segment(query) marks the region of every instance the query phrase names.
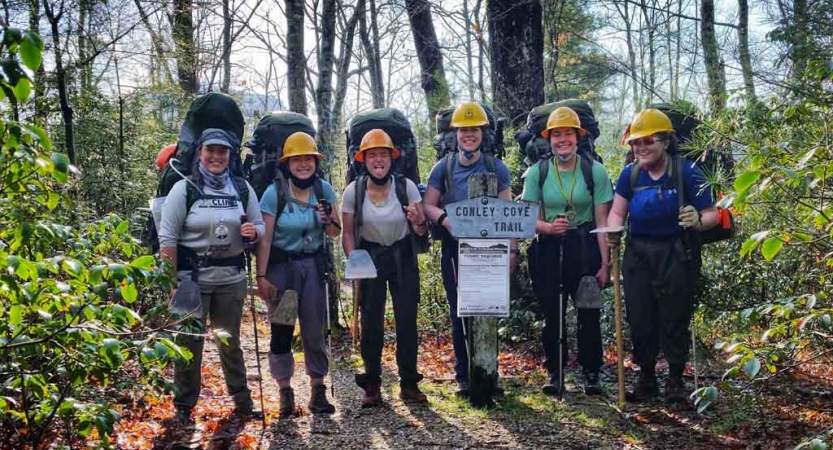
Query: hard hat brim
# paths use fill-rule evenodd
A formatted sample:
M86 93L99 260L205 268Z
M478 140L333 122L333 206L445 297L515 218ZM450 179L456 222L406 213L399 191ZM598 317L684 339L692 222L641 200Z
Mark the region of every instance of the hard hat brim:
M355 154L354 160L361 163L365 162L364 152L376 149L380 149L378 148L389 150L391 154L391 158L394 160L398 159L401 155L401 153L398 149L394 148L386 147L375 147L371 148L367 148L359 151Z
M316 152L317 153L309 153L295 154L282 156L282 157L278 159L278 163L284 163L293 157L308 156L314 156L318 161L322 161L325 157L321 154Z
M557 128L563 128L561 127L554 127L542 131L541 133L541 137L548 139L551 130ZM577 130L580 136L584 136L588 133L583 128L577 127L563 127L566 128L573 128Z

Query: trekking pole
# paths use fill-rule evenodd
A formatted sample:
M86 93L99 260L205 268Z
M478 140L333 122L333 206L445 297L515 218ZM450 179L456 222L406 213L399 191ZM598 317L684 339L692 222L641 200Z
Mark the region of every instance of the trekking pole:
M692 367L694 375L694 390L696 391L698 388L698 375L697 364L696 341L696 336L694 328L692 326L691 330L692 352L692 363L693 367Z
M256 364L258 375L258 381L260 397L260 402L262 414L262 427L266 428L266 412L264 403L264 399L262 383L262 373L260 360L259 341L257 326L257 319L254 294L253 291L251 262L252 258L251 254L253 245L248 238L243 237L244 250L247 272L247 289L249 293L250 301L250 311L252 318L254 333L256 356ZM241 225L247 223L247 215L243 213L240 217Z
M617 244L612 248L612 254L611 258L612 262L613 282L615 306L615 331L616 337L617 359L618 391L618 403L620 408L624 407L625 403L625 388L623 342L622 329L622 307L619 253L620 255L620 245L617 240Z
M327 327L328 349L328 356L332 359L332 327L330 314L329 293L329 260L324 265L324 273L326 317ZM326 199L320 199L319 202L322 206L329 220L330 215L332 211L332 205ZM326 223L322 230L322 237L325 248L325 253L327 250L328 238L326 232ZM330 373L330 378L331 396L335 398L334 389L334 380L332 377L332 373Z
M563 268L564 260L564 248L566 244L566 234L561 240L559 255L559 276L558 309L559 327L558 350L559 380L558 381L559 384L557 392L559 401L563 399L564 382L564 329L565 325L564 316L564 282L563 278L564 272Z

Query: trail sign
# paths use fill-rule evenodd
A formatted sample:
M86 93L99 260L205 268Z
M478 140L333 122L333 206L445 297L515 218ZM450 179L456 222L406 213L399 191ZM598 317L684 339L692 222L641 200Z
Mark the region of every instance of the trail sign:
M488 197L479 197L449 204L445 208L451 227L451 234L457 238L530 238L534 237L539 205L530 203L518 203L498 198Z

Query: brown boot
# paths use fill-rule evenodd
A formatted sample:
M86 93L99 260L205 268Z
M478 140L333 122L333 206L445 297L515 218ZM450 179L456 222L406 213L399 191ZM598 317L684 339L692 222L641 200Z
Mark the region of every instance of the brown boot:
M382 401L381 390L380 391L381 381L368 381L363 385L364 392L364 396L362 400L362 408L366 408L375 407L381 405Z
M311 398L308 406L311 413L316 414L331 414L335 412L335 407L327 400L326 395L327 388L325 384L320 384L311 387Z
M280 417L290 417L294 415L296 407L295 403L294 390L290 387L285 388L281 388L279 391L279 403L280 401L279 411Z
M411 403L428 403L427 396L421 392L417 384L410 384L401 386L400 397L403 401Z

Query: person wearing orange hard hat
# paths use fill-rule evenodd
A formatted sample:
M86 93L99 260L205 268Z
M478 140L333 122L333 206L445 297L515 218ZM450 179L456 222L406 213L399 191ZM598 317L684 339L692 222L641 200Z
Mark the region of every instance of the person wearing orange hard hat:
M372 129L363 136L359 149L354 158L356 162L364 164L364 173L346 187L343 195L342 214L343 231L342 242L345 254L349 255L355 249L363 249L369 253L377 270L377 278L360 280L361 335L360 350L366 372L356 375L356 383L364 389L362 407L373 407L382 404L381 384L385 307L388 285L390 289L395 319L396 341L396 358L400 379L400 398L406 402L425 403L428 398L419 390L418 383L423 377L417 370L418 337L417 326L417 312L420 296L416 241L413 234L424 236L427 232L427 223L421 204L421 196L415 183L406 177L394 175L391 171L394 161L401 156L389 135L383 129Z
M175 156L177 148L177 144L175 143L164 146L157 155L156 160L156 164L157 170L163 170L165 166L172 157Z
M678 154L678 144L671 119L660 110L648 108L637 113L627 131L625 139L632 149L636 159L622 170L617 182L614 200L607 222L609 227L621 227L628 219L628 234L622 267L627 318L630 325L635 363L640 366L640 379L634 391L628 393L628 401L647 401L659 394L655 370L658 353L661 348L669 368L665 394L666 401L676 403L688 401L688 397L682 377L689 356L688 333L694 302L694 291L701 265L700 245L691 242L689 233L710 229L717 224L718 215L709 186L703 173L692 161L671 155ZM621 233L607 233L608 245L618 247Z
M581 126L579 117L573 109L564 106L554 109L549 115L546 128L540 135L548 141L553 157L531 166L524 180L523 201L541 205L536 231L537 236L530 252L530 268L535 294L545 318L545 324L541 336L549 379L542 389L549 395L562 395L564 390L563 378L567 347L564 337L566 300L571 297L576 305L578 358L583 370L585 395L602 395L598 374L603 364L603 357L600 318L602 305L600 291L610 280L608 250L603 236L589 233L593 229L605 226L613 194L609 176L601 163L577 154L579 139L587 133Z

